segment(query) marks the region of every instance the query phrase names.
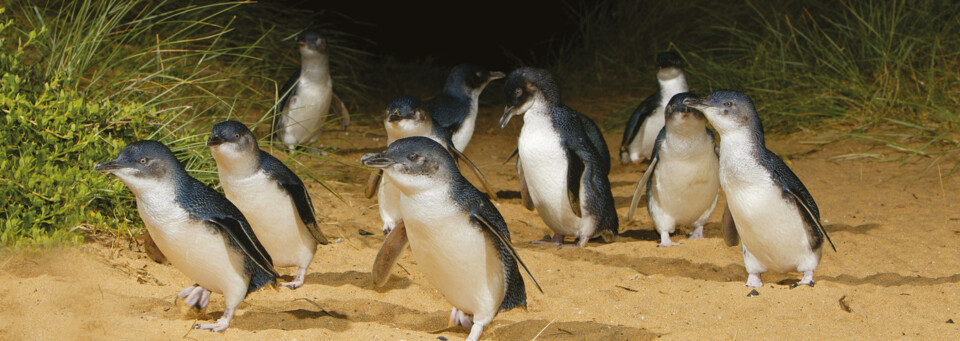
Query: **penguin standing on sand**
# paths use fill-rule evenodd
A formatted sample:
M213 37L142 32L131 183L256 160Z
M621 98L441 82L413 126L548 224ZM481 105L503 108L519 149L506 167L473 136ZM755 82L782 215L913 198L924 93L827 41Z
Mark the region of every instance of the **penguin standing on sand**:
M494 205L488 200L460 174L447 149L431 139L420 136L401 139L394 142L382 153L365 155L361 161L365 166L383 169L385 174L401 193L400 207L404 221L404 227L393 230L383 245L374 265L374 281L379 285L385 283L400 250L409 242L415 261L427 279L454 306L450 318L451 324L463 326L471 330L467 340L478 340L483 330L493 319L498 312L526 305L526 292L517 263L530 275L511 244L509 231L504 220Z
M206 144L216 161L221 185L227 198L236 205L248 220L265 248L272 257L275 267L296 266L297 272L294 281L280 284L293 289L302 286L307 269L314 257L318 244L328 244L328 240L319 230L310 196L304 184L299 177L279 160L259 148L255 137L245 125L236 121L226 121L215 125Z
M453 144L450 133L436 122L420 100L413 96L403 95L394 99L389 103L384 122L388 144L405 137L420 136L428 137L444 146L455 159L464 161L480 180L482 186L491 198L496 198L496 194L492 191L485 177L470 159L461 153ZM367 184L366 195L370 198L376 191L383 225L383 232L387 233L403 222L399 214L399 191L389 183L389 179L382 177L382 169L373 174Z
M190 176L168 148L159 142L146 140L132 143L124 148L115 160L100 163L95 166L95 170L116 175L135 195L139 214L154 241L173 266L198 284L185 289L178 294L189 305L201 310L207 305L210 291L223 293L226 305L222 317L212 324L197 324L193 328L220 331L227 329L236 309L248 294L266 285L276 283L277 274L272 265L271 257L260 243L242 214L233 204L217 192Z
M650 164L637 186L628 215L628 220L632 220L633 214L641 195L641 188L646 185L647 209L661 238L660 247L679 245L670 240L670 235L678 225L694 226L694 230L690 235L690 239L703 238L703 226L715 208L720 189L718 174L719 165L713 133L706 128L706 119L702 112L683 105L684 100L696 100L696 96L691 93L680 93L671 98L665 110L665 125L658 136Z
M702 111L720 135L720 161L719 176L733 224L723 224L724 234L739 236L746 270L749 274L746 287L762 287L761 274L769 269L781 272L798 271L803 273L802 280L790 286L814 285L813 273L818 265L825 238L836 249L820 222L819 210L814 200L803 184L779 157L765 147L763 128L751 99L743 93L720 89L702 101L691 98L685 100L685 105Z
M301 59L301 69L290 77L281 91L281 99L277 107L279 114L273 117L273 137L292 151L298 146L315 142L321 133L329 111L341 115L340 126L345 129L349 124L349 114L344 103L332 92L332 80L329 69L327 39L315 30L307 30L297 37Z
M582 248L590 238L600 235L607 242L613 241L618 232L618 219L607 174L609 163L604 168L601 147L594 144L582 121L585 117L561 103L559 89L547 71L533 68L520 68L511 73L505 84L506 108L500 122L501 128L505 126L514 115L524 115L524 123L518 139L518 155L517 166L522 188L521 192L529 195L529 202L534 206L545 223L554 231L553 244L560 246L565 236L574 236Z
M651 159L654 146L657 137L664 124L664 110L669 100L678 93L687 92L688 88L684 74L682 58L676 53L671 51L658 54L657 61L659 70L657 75L660 90L646 98L634 111L627 124L620 147L620 160L622 164L639 162L645 159Z
M425 106L437 123L449 132L455 148L461 151L465 150L471 139L475 126L479 102L479 95L490 81L505 77L504 72L491 72L480 66L471 64L462 64L454 67L448 76L444 88L440 94L426 102Z

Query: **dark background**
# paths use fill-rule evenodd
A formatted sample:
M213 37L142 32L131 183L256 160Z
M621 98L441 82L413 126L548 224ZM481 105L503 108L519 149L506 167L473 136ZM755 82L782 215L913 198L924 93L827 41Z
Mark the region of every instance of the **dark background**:
M576 1L447 1L443 2L371 1L312 1L288 0L272 2L299 9L313 11L320 14L315 21L369 40L370 46L367 50L384 57L392 57L401 62L428 61L435 64L449 66L466 62L478 63L494 69L507 69L517 66L521 60L540 59L548 55L557 42L576 31L576 24L567 8Z

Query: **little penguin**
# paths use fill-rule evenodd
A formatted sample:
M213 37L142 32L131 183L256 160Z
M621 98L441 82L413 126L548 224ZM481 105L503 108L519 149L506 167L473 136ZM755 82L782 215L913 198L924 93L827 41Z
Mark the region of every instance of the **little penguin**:
M385 178L389 178L401 193L400 208L405 226L390 232L374 263L374 281L379 285L384 285L399 252L408 242L417 265L427 279L453 306L450 317L451 324L463 326L471 330L467 340L478 340L484 328L489 325L498 312L526 305L525 285L518 268L518 262L536 286L540 288L512 246L509 231L503 218L495 206L461 175L447 149L429 137L416 136L393 141L383 153L365 155L361 160L365 166L383 169Z
M688 91L687 83L684 75L682 58L675 52L670 51L660 53L657 58L657 62L659 70L657 76L660 90L646 98L635 110L629 119L623 136L620 148L620 160L622 164L635 163L647 159L651 159L655 141L664 124L664 110L670 99L676 94Z
M694 226L694 230L690 235L690 239L703 238L703 227L716 205L720 190L718 174L719 163L713 134L706 126L706 119L701 111L683 105L684 100L697 98L693 93L686 92L675 95L671 98L665 110L665 126L660 132L656 142L650 165L637 185L628 215L628 220L632 220L633 214L641 195L641 188L646 185L647 209L661 238L660 247L679 245L670 240L670 235L678 225Z
M479 95L490 81L506 77L503 72L490 71L478 65L470 64L462 64L454 67L448 76L442 92L424 104L435 120L440 126L448 131L457 150L464 151L471 140L475 126L479 103Z
M450 133L437 123L421 101L417 97L406 95L395 97L389 104L384 121L388 144L402 138L414 136L424 136L430 138L444 146L455 159L464 161L480 180L482 186L490 197L496 199L496 194L492 191L485 177L472 161L460 152L453 144ZM370 176L365 193L369 198L376 192L383 225L383 232L387 233L403 222L399 214L399 193L396 188L389 183L389 179L381 177L382 169Z
M319 138L328 113L332 112L340 115L340 126L345 129L349 124L349 114L345 105L332 90L333 85L329 67L329 56L326 38L317 31L311 29L304 32L297 37L301 59L301 68L290 77L281 91L281 98L277 108L279 114L275 115L273 121L273 137L292 151L299 145L311 144Z
M222 316L213 324L196 324L194 328L219 332L227 329L236 309L248 294L268 284L275 284L278 276L272 265L271 257L261 244L241 212L222 195L189 175L170 150L160 142L145 140L126 145L115 160L97 163L95 170L116 175L135 195L139 214L153 240L172 265L198 284L186 288L178 294L189 305L202 310L207 304L211 291L224 294L226 307Z
M293 281L280 285L295 289L303 285L306 270L314 257L318 243L326 245L328 241L319 229L310 196L304 184L298 176L278 159L259 148L253 133L242 123L235 121L226 121L214 125L210 136L206 143L217 164L220 183L227 198L236 205L248 220L265 248L271 256L275 267L297 266L297 273Z
M687 106L700 110L720 135L719 160L719 179L727 201L727 205L733 224L728 224L725 216L723 227L725 236L735 234L739 236L745 267L749 275L745 286L752 287L762 287L761 274L769 269L780 272L797 271L803 273L802 280L790 286L814 285L813 273L819 263L825 239L836 249L821 223L819 210L813 198L800 180L778 156L766 148L762 125L751 99L744 93L720 89L701 101L691 98L684 100Z
M559 88L546 70L525 67L512 71L505 84L506 107L500 123L502 129L514 115L523 115L524 123L519 134L517 168L523 194L529 194L529 201L535 208L548 227L554 231L553 244L561 246L565 235L578 238L578 246L583 247L591 237L599 236L609 243L617 237L619 224L608 177L609 167L609 156L604 166L605 147L596 145L584 121L589 119L561 103Z

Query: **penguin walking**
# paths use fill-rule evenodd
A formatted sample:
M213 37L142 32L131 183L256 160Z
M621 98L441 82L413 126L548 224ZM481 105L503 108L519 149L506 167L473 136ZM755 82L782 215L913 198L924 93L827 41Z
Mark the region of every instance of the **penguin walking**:
M384 122L388 144L405 137L420 136L428 137L444 146L456 160L463 160L478 178L485 191L490 197L495 199L496 195L492 190L485 177L475 164L454 146L450 133L436 122L420 100L413 96L403 95L394 99L389 103ZM376 191L385 234L403 222L399 214L399 191L389 183L389 179L382 177L382 169L372 175L365 192L368 198Z
M650 165L637 185L628 215L628 220L633 220L633 214L641 196L641 188L646 185L647 209L661 238L660 247L679 245L670 239L670 233L674 232L676 225L694 226L694 231L690 233L689 239L703 238L703 226L715 208L720 190L718 174L719 163L713 134L706 126L706 119L702 112L683 105L684 100L697 100L694 94L687 92L675 95L671 98L665 110L665 125L657 138Z
M301 68L289 78L281 91L281 98L277 108L280 114L274 116L272 128L274 138L292 151L299 145L311 144L319 138L328 113L332 112L340 115L340 126L345 129L349 124L349 114L345 105L332 90L332 80L329 69L329 55L327 45L327 39L315 30L307 30L298 36L297 40L301 57Z
M657 58L657 62L659 70L657 76L660 90L646 98L635 110L628 121L622 140L620 148L620 160L622 164L635 163L651 158L657 136L664 125L664 111L670 99L676 94L689 91L684 74L682 58L675 52L670 51L660 53Z
M574 236L582 248L590 238L598 235L608 242L613 241L618 233L618 219L608 177L609 163L604 168L601 147L594 144L582 121L585 117L561 103L559 89L547 71L533 68L521 68L512 72L506 82L504 90L507 104L499 124L504 127L514 115L524 115L524 123L518 139L518 155L517 166L522 188L521 193L529 193L530 201L547 225L554 231L553 244L560 246L565 236Z
M94 170L115 175L135 194L139 214L146 228L160 250L174 266L197 284L186 288L178 294L189 305L201 310L206 306L211 291L224 294L226 307L222 316L213 324L198 324L193 327L219 332L227 329L236 309L248 294L266 285L276 283L277 274L273 267L271 258L259 241L242 213L229 201L217 192L190 176L168 148L159 142L147 140L132 143L125 147L116 159L96 164Z
M797 271L804 273L802 279L790 287L801 285L814 285L813 273L819 263L825 239L836 249L821 223L819 210L813 198L799 179L776 154L766 149L762 125L751 99L743 93L720 89L701 101L689 98L684 101L686 105L701 111L720 135L719 177L721 186L725 194L732 224L725 215L724 234L738 236L741 244L745 267L749 275L745 286L752 287L762 287L761 274L769 269L780 272ZM737 240L724 237L728 242Z
M478 340L483 330L499 312L526 305L525 287L517 263L540 288L511 245L510 235L504 220L494 205L488 200L460 174L447 149L429 137L415 136L394 141L383 153L365 155L361 160L365 166L383 169L385 175L401 192L400 208L405 227L392 231L377 257L374 266L374 281L379 285L385 283L396 257L407 240L419 268L428 280L454 307L451 312L450 323L471 329L467 340ZM397 238L393 235L405 231L405 236Z
M491 72L480 66L472 64L462 64L454 67L448 76L444 88L440 94L426 102L425 106L437 123L449 132L455 148L461 151L465 150L471 139L475 127L480 95L483 90L490 81L506 77L504 73L495 71Z
M228 121L215 124L206 143L217 164L220 183L227 198L236 205L248 220L264 247L271 256L275 267L297 266L297 272L294 280L280 285L295 289L303 285L306 271L314 257L318 243L325 245L329 242L319 229L310 196L304 184L298 176L279 160L259 148L253 133L242 123L235 121Z

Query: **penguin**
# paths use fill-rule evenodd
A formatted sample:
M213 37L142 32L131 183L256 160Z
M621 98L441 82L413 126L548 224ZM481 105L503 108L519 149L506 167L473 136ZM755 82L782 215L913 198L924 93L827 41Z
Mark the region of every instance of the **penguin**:
M608 178L609 162L604 169L602 147L595 145L585 128L584 119L589 120L561 102L559 89L547 70L531 68L520 68L510 74L504 88L507 103L499 125L503 128L514 115L524 115L524 123L518 139L518 177L521 182L521 193L529 194L529 201L535 208L548 227L554 231L553 244L561 246L565 236L578 237L578 246L583 247L590 238L599 235L609 243L617 237L619 223Z
M495 199L496 195L492 190L484 175L474 163L457 149L452 142L449 132L441 127L432 117L418 97L403 95L395 98L389 103L384 122L388 144L401 138L416 136L424 136L430 138L444 146L456 160L463 160L477 177L488 196ZM388 179L382 177L382 170L376 171L368 181L365 193L369 199L376 192L383 224L383 232L387 233L402 222L399 216L398 205L399 192L390 184Z
M660 53L657 58L658 70L657 77L660 89L640 103L629 119L623 136L620 148L620 160L622 164L636 163L646 159L651 159L655 142L659 132L664 127L664 110L670 99L676 94L689 91L684 74L682 58L675 52L669 51Z
M361 161L365 166L381 169L401 193L400 208L405 226L390 233L405 232L404 242L408 241L416 263L427 279L453 306L450 317L451 324L463 326L471 330L467 340L478 340L484 328L491 323L498 312L518 307L526 307L526 295L524 283L518 268L518 263L539 289L539 286L512 246L506 223L496 207L461 175L447 149L432 139L420 135L396 140L382 153L365 155ZM389 235L374 264L374 281L379 285L385 283L395 259L383 256L398 254L405 244L392 242Z
M226 121L215 124L206 143L217 164L220 183L226 197L240 209L272 258L274 267L297 266L297 272L294 280L280 285L294 289L302 287L307 269L314 257L318 243L325 245L329 242L319 229L310 196L304 184L296 174L274 156L258 148L258 143L252 132L242 123L235 121Z
M293 151L297 145L311 144L318 139L329 111L340 115L340 125L344 130L349 124L349 114L345 105L332 90L332 80L329 69L327 39L316 30L307 30L298 36L297 40L301 57L301 68L290 77L282 89L281 98L277 107L279 114L274 116L272 127L274 139Z
M735 91L721 90L713 93L702 101L692 98L686 98L683 104L703 112L710 123L720 135L719 160L719 179L726 198L731 221L725 216L723 225L725 239L728 243L737 238L728 238L734 233L739 237L746 270L749 274L746 287L762 287L761 274L769 269L780 272L797 271L803 273L802 279L790 286L814 285L813 273L820 261L824 239L836 250L821 222L819 210L813 198L801 181L779 157L765 147L763 128L753 103L747 95Z
M475 126L478 109L478 100L480 94L489 82L506 77L504 73L496 71L491 72L480 66L472 64L462 64L454 67L448 76L442 92L425 103L425 107L440 126L449 132L455 148L461 151L465 150L471 139Z
M222 316L213 324L195 324L194 329L206 329L218 332L226 330L238 306L248 294L266 285L274 285L278 276L272 265L272 259L260 242L241 212L222 195L189 175L170 150L160 142L147 140L132 143L123 148L116 159L96 164L94 170L115 175L135 194L138 212L152 238L171 264L196 283L177 294L189 305L201 310L206 306L211 291L224 294L226 307Z
M628 220L633 220L634 211L641 196L641 188L646 187L647 209L661 238L659 246L664 247L678 245L669 238L677 224L695 227L688 237L692 239L703 238L703 226L715 208L719 196L720 188L718 174L719 163L712 131L706 128L706 119L702 112L683 105L684 100L698 98L693 93L685 92L673 96L669 101L665 111L665 125L658 135L650 164L637 186L628 215Z

